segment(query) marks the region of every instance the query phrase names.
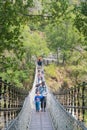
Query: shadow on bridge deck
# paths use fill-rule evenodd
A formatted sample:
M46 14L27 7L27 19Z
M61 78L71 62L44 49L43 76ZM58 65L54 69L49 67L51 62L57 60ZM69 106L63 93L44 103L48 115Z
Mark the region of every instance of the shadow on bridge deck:
M30 123L29 130L37 130L35 129L40 130L53 130L52 122L51 121L48 111L44 112L36 112L34 109L32 112L31 119Z

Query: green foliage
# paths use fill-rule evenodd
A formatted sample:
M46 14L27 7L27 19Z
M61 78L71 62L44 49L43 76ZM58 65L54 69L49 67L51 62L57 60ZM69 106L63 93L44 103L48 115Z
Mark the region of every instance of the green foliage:
M79 34L76 28L73 27L72 22L66 21L68 22L63 22L63 20L61 24L60 22L59 24L55 26L50 26L52 25L47 26L46 31L47 37L49 48L55 52L56 52L59 47L61 51L62 50L61 54L63 51L64 53L68 51L74 47L74 46L78 45L78 41L79 43L81 42Z
M50 77L57 77L57 72L56 74L55 67L56 67L55 64L50 64L49 67L45 67L45 70Z
M50 10L49 8L48 15L50 11L50 15L52 16L52 21L56 21L56 23L61 16L62 18L65 13L67 9L69 4L68 1L64 0L63 1L61 0L57 1L52 1L50 5Z
M30 88L29 84L30 86L30 82L32 83L33 78L32 75L34 75L34 64L32 63L26 62L23 58L21 62L19 58L18 60L17 58L14 54L13 56L11 51L11 55L9 52L8 55L10 56L4 57L4 61L2 57L2 60L1 58L2 64L0 64L0 70L1 68L0 73L1 71L0 75L4 80L6 79L9 83L10 81L12 85L13 84L16 86L20 87L24 87L25 88L26 86L28 90ZM26 84L25 83L27 82L27 87Z
M28 20L27 17L24 17L23 13L27 13L28 12L26 7L27 6L23 4L23 1L19 0L14 3L8 0L3 2L3 0L1 0L0 3L0 53L5 49L11 50L12 49L16 50L18 48L22 45L20 41L19 42L20 30L20 25L22 24L26 24L27 20Z
M75 20L75 25L80 32L83 33L84 37L85 35L85 44L87 44L87 1L83 1L85 2L81 2L80 5L75 8L76 17Z
M49 50L47 47L46 41L45 40L44 33L39 31L31 31L28 26L25 26L23 29L22 38L23 36L22 42L23 40L23 44L25 48L25 50L29 53L27 54L32 56L33 54L33 56L46 55L48 54Z

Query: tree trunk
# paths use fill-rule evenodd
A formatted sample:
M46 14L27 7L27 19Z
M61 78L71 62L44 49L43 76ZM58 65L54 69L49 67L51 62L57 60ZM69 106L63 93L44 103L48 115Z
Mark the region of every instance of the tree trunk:
M59 48L57 48L57 66L59 63Z
M65 62L66 58L65 59L65 54L63 54L63 59L62 63L64 66Z

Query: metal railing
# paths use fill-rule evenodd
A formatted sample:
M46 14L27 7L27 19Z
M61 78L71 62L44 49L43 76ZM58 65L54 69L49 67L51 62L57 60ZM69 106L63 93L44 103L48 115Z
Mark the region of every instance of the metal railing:
M48 101L49 101L48 104L49 108L53 121L56 126L56 129L60 130L64 129L65 130L87 130L86 126L87 124L87 85L84 81L82 84L80 84L77 86L67 89L63 90L62 88L59 93L55 93L55 96L54 96L50 93L49 92Z
M27 94L28 94L27 91L26 91L22 89L20 89L12 85L5 80L4 82L0 76L0 130L4 129L2 128L6 129L4 128L7 127L10 122L17 116L23 105L24 100Z
M10 123L6 130L28 130L29 128L30 123L31 119L31 116L34 105L34 104L33 100L34 102L33 98L34 100L35 90L35 86L37 78L37 70L36 68L35 76L33 84L33 88L32 89L29 93L27 97L26 97L22 108L20 112L16 118Z
M61 90L60 92L56 94L56 97L68 112L72 114L77 120L82 121L86 126L87 124L87 83L83 82L83 83L78 85L74 87L72 87L68 89Z
M55 130L87 130L87 129L82 122L75 119L70 113L66 111L62 105L58 102L58 98L57 100L55 96L54 98L54 96L49 90L48 96L48 100L47 98L48 104L48 109L50 113L52 120Z

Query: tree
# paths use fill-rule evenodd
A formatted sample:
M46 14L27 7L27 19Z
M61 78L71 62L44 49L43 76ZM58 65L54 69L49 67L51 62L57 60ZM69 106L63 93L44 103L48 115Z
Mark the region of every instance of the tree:
M65 62L64 60L66 59L66 55L69 54L66 52L71 51L73 51L71 50L75 47L74 46L78 45L78 44L80 37L78 31L74 26L73 28L72 21L71 23L68 19L65 23L65 21L63 21L57 25L54 26L50 25L48 25L50 26L46 28L47 39L49 42L48 44L51 50L57 53L58 53L58 48L60 49L61 53L62 55L63 53L63 63Z
M20 33L20 25L22 24L26 24L26 23L28 19L26 16L23 16L25 15L23 14L28 12L27 7L28 5L31 6L31 2L33 1L28 2L30 1L28 1L27 5L22 3L24 2L20 0L19 0L14 3L8 0L5 1L1 0L0 3L0 53L4 51L2 50L8 49L6 50L10 50L13 49L14 51L18 49L16 48L19 48L22 44L19 39Z
M47 55L49 51L49 48L48 50L47 45L45 39L44 33L41 32L37 30L35 31L31 31L28 26L25 26L23 29L23 33L20 35L24 38L22 39L23 41L23 45L25 49L26 52L27 50L27 59L29 56L31 60L32 56L39 57L37 56L43 55Z
M84 43L87 44L87 1L83 1L85 2L81 2L80 5L75 7L76 18L75 19L75 25L80 32L84 35L85 39Z

